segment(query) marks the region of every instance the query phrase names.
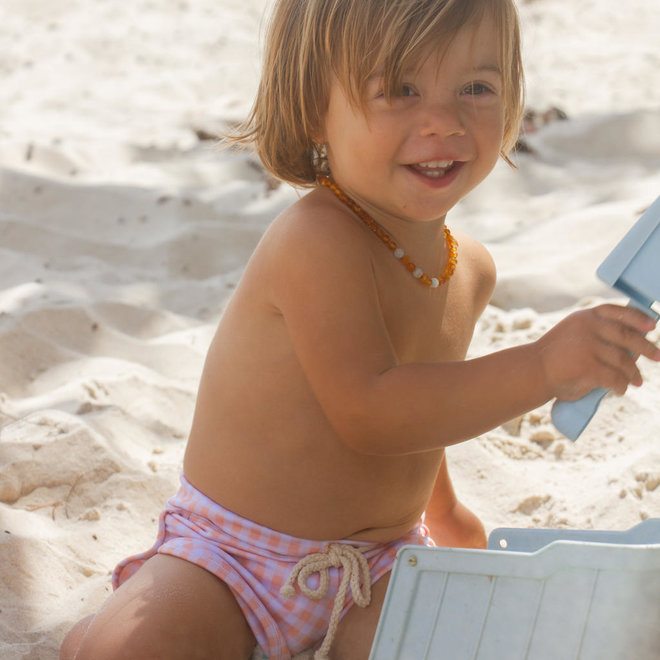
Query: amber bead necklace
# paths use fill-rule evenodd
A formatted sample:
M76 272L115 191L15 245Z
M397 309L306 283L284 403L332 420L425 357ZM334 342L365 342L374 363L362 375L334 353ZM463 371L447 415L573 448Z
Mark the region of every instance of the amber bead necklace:
M392 252L394 257L401 262L414 278L430 288L436 288L445 283L453 276L457 263L457 249L458 245L447 226L444 226L445 241L449 252L448 262L443 274L438 277L432 277L428 275L411 260L381 225L353 200L333 181L325 175L319 175L317 179L318 184L328 188L368 226Z

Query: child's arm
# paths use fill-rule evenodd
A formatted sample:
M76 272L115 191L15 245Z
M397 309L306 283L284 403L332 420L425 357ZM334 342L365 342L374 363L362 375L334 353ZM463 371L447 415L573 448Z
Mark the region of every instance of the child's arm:
M281 312L303 370L325 414L343 441L356 451L371 454L396 455L427 451L472 438L555 397L574 400L599 385L621 394L629 384L641 385L641 377L631 353L660 361L660 351L642 336L653 326L647 316L633 309L609 305L573 313L538 341L472 360L440 363L398 364L383 320L370 256L369 235L344 214L326 207L316 217L289 217L273 235L270 247L269 294L275 307Z

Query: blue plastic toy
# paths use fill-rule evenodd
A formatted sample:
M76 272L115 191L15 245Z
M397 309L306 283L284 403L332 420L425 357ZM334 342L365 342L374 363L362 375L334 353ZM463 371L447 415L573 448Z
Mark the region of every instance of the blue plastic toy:
M597 275L606 283L630 298L630 305L640 309L656 321L660 316L652 307L660 299L660 197L658 197L623 238L597 270ZM569 439L575 441L585 428L594 415L607 390L598 388L579 400L571 402L556 401L552 410L552 420L556 428Z
M406 546L397 554L369 660L659 660L660 644L660 519L649 519L627 531L613 532L593 530L505 529L492 531L487 550Z

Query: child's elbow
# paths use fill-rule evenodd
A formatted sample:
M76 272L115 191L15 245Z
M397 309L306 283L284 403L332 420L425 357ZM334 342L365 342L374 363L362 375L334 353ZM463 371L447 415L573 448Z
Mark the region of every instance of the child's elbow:
M362 383L359 388L353 388L351 392L345 392L335 400L334 415L329 415L334 428L343 444L356 453L373 456L395 456L413 453L410 440L419 432L419 424L411 418L406 405L392 395L390 381L380 378L370 383Z
M402 453L389 429L378 420L377 416L366 414L362 411L355 412L343 415L341 421L334 426L341 441L348 449L358 454L373 456L380 456L395 455Z

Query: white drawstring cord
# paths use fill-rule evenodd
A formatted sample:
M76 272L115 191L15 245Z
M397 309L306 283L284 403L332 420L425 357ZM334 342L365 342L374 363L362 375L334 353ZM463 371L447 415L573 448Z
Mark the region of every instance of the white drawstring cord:
M303 558L295 565L280 592L283 597L292 597L296 594L294 583L296 583L301 592L310 599L319 600L327 594L330 568L342 568L343 572L334 602L326 635L321 646L314 654L314 660L328 660L330 648L334 639L344 604L349 583L353 600L360 607L367 607L371 600L371 581L368 563L362 552L368 548L360 550L348 544L333 543L328 545L325 552L312 554ZM310 589L307 584L308 578L316 572L319 576L319 586L315 589Z

